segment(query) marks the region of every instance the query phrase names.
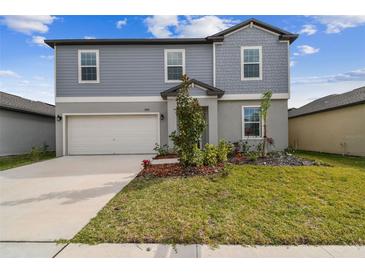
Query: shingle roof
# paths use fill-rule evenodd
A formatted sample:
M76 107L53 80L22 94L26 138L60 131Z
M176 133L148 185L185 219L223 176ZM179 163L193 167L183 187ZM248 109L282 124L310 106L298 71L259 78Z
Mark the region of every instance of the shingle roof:
M27 99L14 95L0 91L0 108L10 109L11 110L30 113L53 117L55 116L55 106L53 105L37 101L34 101Z
M335 94L326 96L316 100L301 107L297 109L293 109L289 110L288 114L289 118L292 118L319 112L327 111L348 106L352 105L361 104L365 104L365 86L364 86L342 94Z
M144 44L148 45L153 44L209 44L215 42L222 42L224 39L224 35L243 27L251 23L260 27L279 34L279 40L287 40L291 43L297 39L298 35L286 31L276 27L253 18L247 20L232 27L210 36L203 38L153 38L129 39L131 38L123 39L48 39L44 41L47 45L53 48L56 45L111 45L115 44L120 45L127 45Z
M222 97L224 95L224 91L220 89L214 87L208 84L202 82L195 79L190 79L189 82L189 84L194 84L206 89L206 91L207 95L216 96L218 96L218 98ZM169 96L177 96L178 92L182 85L183 84L179 84L179 85L173 87L160 93L163 98L166 99L168 95Z

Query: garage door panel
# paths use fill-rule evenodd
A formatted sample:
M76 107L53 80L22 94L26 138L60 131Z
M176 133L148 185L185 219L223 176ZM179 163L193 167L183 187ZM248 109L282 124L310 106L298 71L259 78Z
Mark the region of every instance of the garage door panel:
M158 142L158 122L157 115L107 115L99 116L90 115L86 116L70 116L68 119L68 154L72 155L91 154L115 154L138 153L153 153L153 149L156 142Z

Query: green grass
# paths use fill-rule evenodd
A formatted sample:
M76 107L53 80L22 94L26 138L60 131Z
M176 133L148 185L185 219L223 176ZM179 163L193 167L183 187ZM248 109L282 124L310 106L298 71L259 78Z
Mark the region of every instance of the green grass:
M55 153L53 152L48 152L44 153L41 153L39 159L35 159L29 154L18 155L10 156L6 156L0 157L0 171L25 165L44 160L50 159L55 157Z
M153 179L135 179L109 202L71 241L92 244L99 243L124 243L128 242L145 243L165 243L182 244L203 243L212 245L221 244L262 245L301 244L365 244L365 158L352 158L321 154L299 152L301 156L329 163L334 167L321 166L299 167L238 166L229 165L227 176Z

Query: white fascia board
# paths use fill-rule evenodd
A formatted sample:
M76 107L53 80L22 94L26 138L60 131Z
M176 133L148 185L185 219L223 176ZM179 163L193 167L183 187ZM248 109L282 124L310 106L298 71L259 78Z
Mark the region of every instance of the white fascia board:
M56 97L55 100L56 103L66 103L97 102L167 102L160 96L120 96L114 97L101 96L97 97Z
M218 99L218 100L222 101L229 100L260 100L262 96L262 94L229 94L225 95L222 95L224 96ZM289 99L289 94L287 93L273 93L272 95L272 99Z

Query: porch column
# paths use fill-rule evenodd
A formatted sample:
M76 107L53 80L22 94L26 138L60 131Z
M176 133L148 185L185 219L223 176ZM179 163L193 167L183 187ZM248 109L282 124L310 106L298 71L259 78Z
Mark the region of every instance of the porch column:
M211 102L210 103L208 107L209 127L209 143L216 145L218 144L218 114L217 99L210 99Z
M173 148L173 143L169 136L170 136L171 133L177 129L176 110L176 97L168 97L167 100L167 111L168 129L168 144L170 148Z

